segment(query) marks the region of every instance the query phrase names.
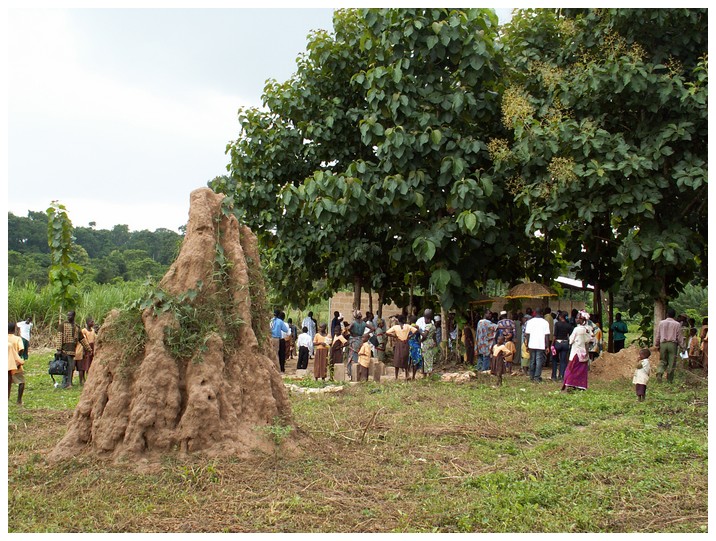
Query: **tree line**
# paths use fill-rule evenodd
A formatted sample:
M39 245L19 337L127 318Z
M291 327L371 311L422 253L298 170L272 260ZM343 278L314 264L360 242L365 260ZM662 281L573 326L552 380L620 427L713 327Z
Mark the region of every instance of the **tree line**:
M229 173L211 180L210 187L231 197L240 219L256 232L264 250L266 275L281 300L300 307L350 286L359 305L361 290L378 291L381 302L405 303L414 289L430 292L444 309L464 310L490 279L513 284L525 279L548 283L564 271L596 287L594 307L600 320L604 294L609 300L609 324L615 294L633 311L660 320L669 301L690 282L707 280L707 13L705 9L516 9L510 22L500 27L493 9L348 9L335 11L332 31L311 32L292 77L284 82L266 81L262 108L239 109L240 134L226 149L230 157Z
M96 229L91 223L89 227L72 227L72 260L84 269L81 275L82 281L102 284L143 280L149 277L157 279L161 277L177 255L182 236L176 232L166 229L130 231L127 225L116 225L111 229ZM19 284L33 282L41 287L47 284L51 261L48 240L48 216L47 212L29 211L27 216L18 216L8 213L8 278Z

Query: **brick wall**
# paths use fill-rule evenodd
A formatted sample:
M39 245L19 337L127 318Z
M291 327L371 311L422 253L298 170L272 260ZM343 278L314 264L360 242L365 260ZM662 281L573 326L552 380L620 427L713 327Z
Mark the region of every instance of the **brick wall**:
M333 312L337 311L341 313L346 321L352 322L353 300L353 293L343 292L338 292L329 300L329 317L333 318ZM361 296L361 311L364 315L369 309L370 299L372 296L373 308L373 312L378 314L378 294L373 292L370 296L364 291ZM384 306L382 311L384 318L401 312L401 308L393 303Z
M534 308L550 306L552 312L563 310L570 312L574 308L579 310L584 308L584 303L580 301L573 301L569 299L557 299L553 297L545 299L522 299L522 311L528 307ZM338 292L329 300L329 318L333 318L333 312L338 310L348 322L352 321L353 294L346 292ZM487 307L492 311L501 312L509 300L498 296L491 305L480 304L473 310L480 315ZM388 317L401 312L402 308L393 303L383 306L383 317ZM361 310L364 314L369 308L369 295L363 291L361 298ZM373 292L373 312L378 313L378 294ZM422 314L422 307L418 305L418 314Z

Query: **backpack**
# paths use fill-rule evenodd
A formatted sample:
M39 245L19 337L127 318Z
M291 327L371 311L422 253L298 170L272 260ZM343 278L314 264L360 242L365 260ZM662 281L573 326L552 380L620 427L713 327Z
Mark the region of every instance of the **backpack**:
M56 383L53 375L66 375L67 370L68 366L68 361L64 355L60 353L55 353L54 357L49 363L48 372L52 379Z

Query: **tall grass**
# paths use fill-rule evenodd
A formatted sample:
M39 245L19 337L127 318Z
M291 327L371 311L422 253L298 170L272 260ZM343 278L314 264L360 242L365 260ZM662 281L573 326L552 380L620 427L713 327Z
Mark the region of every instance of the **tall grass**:
M53 304L50 292L50 286L39 287L36 283L32 282L20 284L11 279L8 288L8 315L9 321L20 321L28 317L32 317L35 327L33 333L33 341L36 347L40 347L51 344L60 316L60 307ZM97 325L101 325L107 315L112 309L121 308L126 304L145 295L149 286L142 282L135 281L100 285L93 282L82 287L79 305L75 308L76 314L76 321L83 325L87 317L92 317Z

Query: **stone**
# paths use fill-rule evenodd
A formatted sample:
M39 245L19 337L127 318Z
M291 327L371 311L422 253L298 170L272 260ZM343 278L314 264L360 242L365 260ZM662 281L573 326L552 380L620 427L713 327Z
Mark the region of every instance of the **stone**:
M334 374L333 376L335 381L340 381L338 382L346 381L346 374L345 365L342 363L336 363L334 366Z

